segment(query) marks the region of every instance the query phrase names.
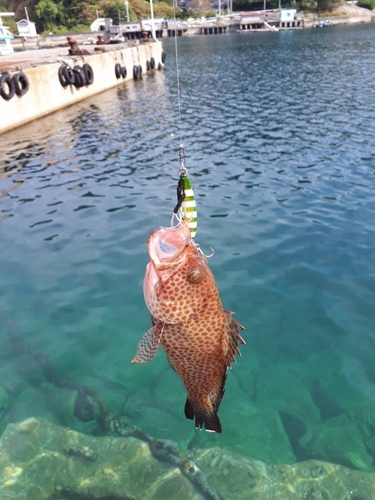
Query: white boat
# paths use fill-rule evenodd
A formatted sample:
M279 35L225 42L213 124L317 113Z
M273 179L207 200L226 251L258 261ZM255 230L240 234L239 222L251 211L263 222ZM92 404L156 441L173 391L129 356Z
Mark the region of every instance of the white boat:
M14 37L13 34L9 31L8 27L4 26L2 21L2 17L7 16L12 16L15 14L13 13L1 13L0 11L0 54L3 55L7 55L14 52L13 46L11 44L11 40L15 38Z

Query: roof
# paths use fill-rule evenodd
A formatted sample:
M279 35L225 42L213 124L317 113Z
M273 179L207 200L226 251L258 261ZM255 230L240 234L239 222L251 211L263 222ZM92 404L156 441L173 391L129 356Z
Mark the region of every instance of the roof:
M249 17L258 16L267 12L263 10L259 10L261 11L255 11L241 12L241 17Z
M34 24L35 24L34 22L24 19L21 20L15 23L17 24L17 25L21 23Z

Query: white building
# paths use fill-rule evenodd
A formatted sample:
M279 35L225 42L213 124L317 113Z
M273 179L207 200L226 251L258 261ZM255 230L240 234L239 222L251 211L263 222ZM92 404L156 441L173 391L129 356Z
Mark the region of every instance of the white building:
M112 26L113 22L113 20L109 18L98 18L91 24L90 28L91 32L106 31L110 32L110 27Z
M297 18L297 10L295 9L281 9L280 12L280 22L291 22L296 20Z
M298 16L296 9L280 9L279 27L281 30L288 29L299 29L304 27L304 21L303 16Z
M25 19L21 20L16 23L17 25L19 35L25 37L33 37L37 36L36 28L35 27L35 23Z

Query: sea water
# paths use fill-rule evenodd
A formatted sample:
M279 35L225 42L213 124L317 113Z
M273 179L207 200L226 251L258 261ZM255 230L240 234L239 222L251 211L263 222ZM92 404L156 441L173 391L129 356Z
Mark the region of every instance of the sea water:
M314 457L370 471L375 457L375 221L375 86L374 25L285 32L178 38L179 86L177 82L174 40L164 40L167 68L96 96L0 136L0 292L1 344L0 355L1 433L7 425L35 415L87 433L94 432L96 422L83 422L74 416L75 392L47 377L37 360L42 355L64 380L92 387L113 414L119 413L152 436L174 440L183 449L218 446L270 463L292 463ZM131 365L139 339L150 327L150 317L143 300L142 283L148 257L146 245L148 233L157 226L168 226L175 203L181 141L185 145L186 163L198 206L197 240L205 254L216 250L209 262L225 305L245 327L242 356L230 371L220 412L223 429L221 436L197 432L184 415L185 390L161 349L148 365Z

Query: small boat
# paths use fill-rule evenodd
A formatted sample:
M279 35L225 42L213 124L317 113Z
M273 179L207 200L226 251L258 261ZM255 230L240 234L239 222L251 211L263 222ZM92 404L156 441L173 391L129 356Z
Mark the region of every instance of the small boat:
M327 27L332 26L332 24L329 20L326 20L322 21L318 24L317 25L315 24L312 26L315 28L323 28Z
M0 11L0 54L3 55L7 55L14 52L13 46L11 44L11 40L14 39L14 35L11 33L7 27L3 25L2 20L2 16L12 16L15 14L13 13L1 13Z

